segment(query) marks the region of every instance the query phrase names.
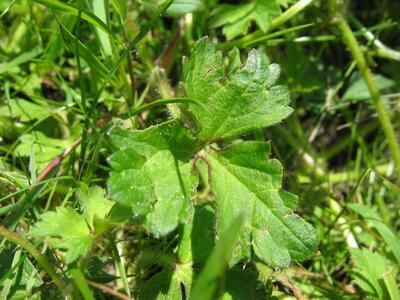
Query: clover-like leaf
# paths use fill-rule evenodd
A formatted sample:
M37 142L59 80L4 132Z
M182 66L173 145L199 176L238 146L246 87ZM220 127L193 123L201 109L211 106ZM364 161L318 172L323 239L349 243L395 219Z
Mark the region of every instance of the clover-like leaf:
M241 232L240 238L231 263L235 263L242 259L250 260L252 251L260 259L269 265L275 267L287 267L292 259L299 260L307 259L316 251L317 243L316 233L312 226L292 211L296 200L295 196L281 190L282 172L282 167L278 160L267 160L270 153L269 143L249 141L231 146L220 152L208 149L205 154L211 168L212 186L218 206L217 213L217 229L219 233L224 232L234 216L243 211L247 217Z
M184 61L184 86L188 97L199 101L204 105L196 105L188 104L190 111L197 123L197 136L203 143L247 133L256 129L272 125L287 117L293 110L288 106L289 100L289 95L287 87L275 84L280 74L280 67L276 64L270 64L268 58L262 53L254 49L250 51L245 65L241 66L238 49L233 50L229 55L229 62L225 73L222 54L216 51L214 47L208 39L204 38L197 42L190 58Z
M197 178L192 174L190 160L196 151L196 143L189 133L179 121L171 121L143 130L124 130L116 127L111 133L110 137L111 143L116 151L111 157L109 161L113 169L107 186L112 199L132 209L133 214L140 216L145 216L144 224L156 236L164 235L175 229L180 221L184 221L191 209L191 199L196 191Z

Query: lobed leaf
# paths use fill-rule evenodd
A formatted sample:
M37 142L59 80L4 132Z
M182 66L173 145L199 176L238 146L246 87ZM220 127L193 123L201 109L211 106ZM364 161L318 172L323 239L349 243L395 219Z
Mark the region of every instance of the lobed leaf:
M72 143L71 138L66 139L62 140L46 136L45 134L39 131L33 131L32 133L28 133L24 134L19 137L20 144L16 147L15 152L22 156L29 156L34 152L35 163L38 170L42 170L53 160L55 156L59 155L67 147Z
M191 199L196 191L197 179L192 173L190 161L196 149L196 143L181 123L177 121L170 121L157 126L154 126L142 131L138 130L127 131L120 128L115 128L110 135L111 142L116 149L121 149L111 156L109 161L113 169L107 186L112 199L132 209L133 213L138 216L145 216L144 224L156 236L164 235L175 229L180 221L184 221L191 209Z
M276 64L270 64L268 58L262 53L254 49L250 51L246 64L242 68L237 48L230 53L227 73L224 70L222 54L216 51L209 39L205 38L196 43L191 57L184 62L184 86L188 98L197 100L203 104L202 106L189 104L190 111L197 123L198 127L197 137L204 142L208 142L249 133L254 130L272 125L287 117L293 110L288 106L289 100L289 95L287 87L275 84L280 74L280 67Z
M67 263L71 263L88 252L92 248L93 239L96 234L101 234L106 224L106 216L110 210L113 202L106 199L104 190L97 186L88 189L84 188L79 191L79 200L85 214L81 215L73 209L61 206L55 211L49 211L42 214L39 221L30 229L29 234L34 237L43 239L52 247L61 249L66 251L65 259Z
M211 166L212 185L218 207L217 214L217 230L219 234L225 231L233 217L244 210L245 214L245 223L241 231L238 245L235 249L231 263L235 263L242 259L251 260L253 252L261 260L273 267L287 267L292 259L299 260L304 260L312 256L317 246L317 238L316 233L310 224L294 213L292 209L295 196L281 190L282 172L282 167L278 160L267 160L270 153L269 143L249 141L234 145L217 154L212 149L204 153Z
M184 63L184 85L188 99L193 101L180 106L181 112L180 120L174 120L143 130L127 130L117 127L110 132L110 143L114 153L108 160L113 170L108 181L108 190L112 199L120 205L131 208L133 213L155 237L167 235L181 224L177 255L182 263L203 263L210 251L204 251L207 255L199 256L197 240L193 235L200 233L207 238L205 246L213 245L214 241L208 238L213 221L207 211L192 210L192 199L196 194L198 179L192 172L192 159L195 163L199 157L205 161L211 175L211 186L216 202L216 224L218 236L228 228L228 223L244 211L245 221L234 249L231 264L244 260L249 261L255 256L270 266L277 267L287 267L292 260L305 260L315 252L317 245L317 237L313 227L293 212L297 204L297 197L282 190L282 165L276 160L267 160L270 153L269 145L262 142L244 142L233 145L221 151L214 151L206 145L215 141L248 133L260 128L277 123L290 114L289 97L286 86L275 85L280 73L279 65L269 63L267 56L256 50L250 51L247 61L242 67L238 50L231 51L225 69L221 55L206 37L197 43L190 58ZM200 230L200 219L204 228Z
M92 245L92 239L90 235L90 231L84 219L75 211L70 208L62 207L58 207L56 211L50 211L41 215L41 220L32 227L30 231L30 235L37 238L44 238L50 246L66 250L66 262L69 263L75 260L89 251Z
M278 3L273 0L255 0L249 3L239 5L223 4L218 6L213 12L213 17L210 22L210 27L218 27L223 26L223 32L229 41L239 35L246 34L253 20L265 33L267 31L270 23L273 19L279 16L280 10Z
M79 193L79 200L83 209L85 219L91 230L95 230L96 221L100 220L104 220L114 204L114 202L107 199L106 195L104 190L98 186L94 186L90 188L82 188Z

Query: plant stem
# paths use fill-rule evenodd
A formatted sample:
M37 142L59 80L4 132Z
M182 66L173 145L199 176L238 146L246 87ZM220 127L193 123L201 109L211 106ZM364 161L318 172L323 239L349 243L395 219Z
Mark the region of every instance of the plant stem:
M16 233L7 229L0 225L0 236L1 236L18 245L24 249L31 254L52 279L59 289L64 293L65 285L63 281L42 254L29 242Z
M385 107L384 103L370 69L369 68L360 46L357 41L346 19L343 9L343 5L339 6L338 0L330 0L329 3L333 18L342 35L343 41L349 49L358 67L360 73L369 91L374 104L384 133L387 138L397 173L398 180L400 180L400 148L396 138L396 134L390 119L389 114Z
M363 35L367 40L373 44L375 48L376 54L382 57L394 60L396 60L400 61L400 52L392 49L387 46L380 41L371 31L366 28L355 18L351 16L350 17L350 21L355 24L354 25L360 29Z
M301 0L295 3L295 4L285 11L280 15L278 17L271 21L269 28L269 30L272 30L277 28L288 21L289 20L296 15L313 2L313 0Z
M133 299L128 296L117 291L106 285L102 284L92 281L86 279L86 281L89 285L98 289L102 291L118 298L124 300L128 300Z

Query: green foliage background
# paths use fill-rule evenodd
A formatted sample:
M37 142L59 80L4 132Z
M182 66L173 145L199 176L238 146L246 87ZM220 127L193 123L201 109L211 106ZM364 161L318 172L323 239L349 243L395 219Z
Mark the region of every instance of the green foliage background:
M0 9L0 299L242 299L400 299L399 284L400 246L399 234L400 168L399 127L400 87L400 2L387 0L383 1L254 0L248 1L183 0L168 1L79 0L2 0Z

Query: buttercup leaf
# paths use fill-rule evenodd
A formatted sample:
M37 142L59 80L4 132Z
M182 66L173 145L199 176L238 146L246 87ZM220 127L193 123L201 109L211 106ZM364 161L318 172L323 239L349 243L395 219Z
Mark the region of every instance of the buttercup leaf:
M32 227L29 234L34 237L45 239L50 246L66 250L66 262L69 263L75 260L89 251L92 245L92 239L90 235L90 231L88 226L84 219L75 211L70 208L62 207L58 207L56 211L49 211L41 215L41 220Z
M95 218L102 220L106 218L106 216L111 209L114 204L114 202L106 199L105 191L98 186L92 186L94 187L81 189L79 196L79 200L83 208L86 221L92 230L96 229L94 225Z
M210 22L211 27L218 27L223 26L223 32L228 40L242 34L246 34L252 22L255 22L264 33L268 29L270 22L280 14L280 9L278 4L273 0L255 0L251 2L239 5L223 4L218 6L213 13L214 16Z
M229 56L228 73L225 74L222 54L216 51L214 47L208 39L204 38L197 43L190 58L184 61L184 86L188 97L199 101L205 105L201 106L189 104L190 110L197 122L199 130L196 135L203 143L248 133L256 129L272 125L287 117L293 110L288 106L289 100L289 94L286 86L274 85L280 76L280 67L276 64L270 64L268 58L262 53L254 49L249 52L248 59L244 66L240 67L239 53L235 49Z
M39 221L31 228L29 232L31 236L43 239L52 247L61 249L66 251L65 257L67 264L86 254L91 249L94 238L96 234L101 234L103 229L95 225L105 222L106 216L114 203L105 198L105 191L96 185L90 188L82 188L79 193L79 200L85 214L81 215L76 211L62 206L58 207L56 211L49 211L42 214Z
M155 236L164 235L174 230L180 221L185 221L191 209L191 199L196 190L197 180L191 171L190 159L194 154L196 145L194 140L179 121L170 121L143 131L137 130L126 131L118 128L112 131L111 142L118 151L110 158L110 163L114 170L108 182L109 191L112 199L131 208L134 215L145 216L145 225Z
M249 141L234 145L218 153L212 150L205 151L207 159L211 165L212 187L215 194L218 207L217 214L217 229L219 233L224 232L233 217L244 210L246 216L244 225L241 231L239 242L234 252L234 256L231 262L233 264L242 259L251 260L252 250L257 257L269 265L275 267L287 267L292 259L299 260L307 259L316 251L317 243L317 237L313 227L292 211L294 195L281 191L282 167L278 160L266 160L270 154L269 143Z
M191 253L196 242L192 232L199 232L198 215L193 214L192 201L195 197L198 179L196 175L199 157L208 167L211 191L215 196L216 231L218 236L225 232L232 219L243 212L245 221L230 261L231 266L241 260L250 261L254 256L273 267L286 267L294 260L304 260L312 256L317 246L316 233L310 224L294 213L297 203L297 197L281 189L283 173L281 164L276 160L267 160L270 154L269 143L248 141L232 145L222 150L209 146L212 142L245 134L276 123L289 115L292 110L288 105L289 95L286 87L276 84L281 71L277 64L271 64L266 56L257 50L250 51L246 63L242 65L238 50L234 49L228 56L228 62L225 69L221 52L217 52L208 39L204 38L197 43L190 58L184 62L184 86L188 98L200 101L203 105L182 104L180 118L143 130L127 130L117 127L110 131L110 143L115 153L108 159L113 170L108 181L108 188L111 199L132 209L132 213L155 237L164 236L183 224L183 228L178 246L178 256L184 263L201 260L197 254Z

